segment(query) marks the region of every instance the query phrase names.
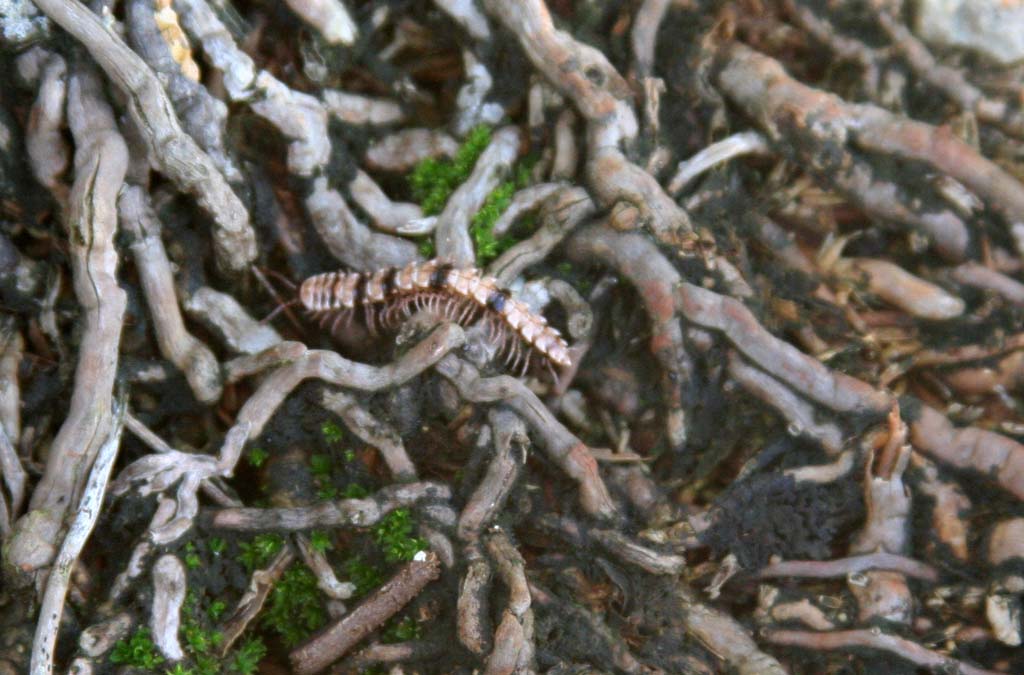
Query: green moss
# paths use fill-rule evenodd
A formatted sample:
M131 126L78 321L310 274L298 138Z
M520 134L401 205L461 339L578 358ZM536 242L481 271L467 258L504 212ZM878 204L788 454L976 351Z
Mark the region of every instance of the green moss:
M203 655L207 655L222 642L223 638L222 634L217 631L207 630L197 621L193 618L188 618L183 621L181 631L185 641L187 650L196 656Z
M495 238L493 231L494 225L510 204L516 192L530 183L530 170L528 164L523 163L516 168L513 179L502 183L491 192L478 212L473 216L470 226L470 233L474 243L478 266L484 266L513 246L521 238L509 233L499 239Z
M339 443L343 438L343 431L338 425L333 422L328 421L321 424L321 432L326 442L330 444Z
M324 501L335 499L339 493L338 488L329 484L318 487L317 492L317 498Z
M254 468L258 468L262 466L268 457L269 455L267 451L259 447L254 447L249 450L247 454L247 460Z
M110 656L110 662L117 664L121 664L139 668L154 669L165 659L157 652L148 627L139 627L128 640L119 640L115 645Z
M456 174L459 178L459 183L463 182L470 174L477 160L491 142L492 136L492 129L486 125L479 125L470 131L462 145L457 152L453 162Z
M418 248L419 252L424 258L431 259L436 255L436 249L435 242L432 236L427 236L420 241Z
M332 463L329 455L325 454L315 454L310 457L310 470L313 476L317 478L329 478L331 473Z
M333 548L328 533L321 531L314 531L310 533L310 544L313 549L323 553Z
M243 542L239 544L240 553L239 559L249 572L266 565L274 554L280 551L284 543L282 538L275 534L263 534L255 536L251 542Z
M338 488L332 483L332 475L333 465L330 455L326 454L316 454L311 456L310 461L310 471L313 477L317 490L317 497L322 500L331 500L336 498L338 494Z
M373 528L373 536L388 563L403 562L412 560L416 553L427 548L427 544L424 540L417 538L412 535L414 524L411 513L408 508L402 508L392 511Z
M184 560L185 564L188 569L196 569L200 567L202 563L201 557L197 551L195 543L190 541L185 545L184 552L185 550Z
M220 663L217 658L209 654L201 654L193 656L195 663L195 671L196 675L218 675L221 671Z
M381 641L385 643L395 643L418 639L422 636L422 626L410 616L406 616L398 621L393 621L383 629L381 636Z
M367 497L370 493L368 489L362 485L357 483L349 483L341 494L341 496L347 499L361 499Z
M453 191L468 178L477 160L491 140L491 130L484 125L472 130L452 160L424 159L409 174L408 180L413 197L418 201L425 215L434 215L441 212ZM475 245L477 264L483 267L513 245L520 237L507 235L497 240L493 233L494 223L508 207L515 192L529 184L533 161L524 161L517 165L510 180L503 182L490 193L479 211L473 218L470 225L470 233ZM427 258L433 258L436 252L433 237L426 237L420 241L420 254Z
M218 556L222 554L226 549L226 541L222 538L216 537L212 537L207 540L207 547L211 554Z
M303 641L326 623L326 613L322 604L315 575L303 564L294 564L283 574L271 593L263 620L264 625L279 635L286 646L291 647Z
M266 649L259 638L250 638L244 642L235 650L222 659L217 652L224 639L221 632L211 627L211 622L217 621L227 607L222 600L214 600L203 613L200 603L200 596L194 591L190 590L186 595L181 614L182 620L179 634L186 654L186 659L172 670L166 672L172 675L217 675L228 672L252 675L256 672L259 662L266 653Z
M450 179L451 173L448 163L431 158L427 158L417 164L409 176L409 183L413 196L419 203L425 215L431 215L439 213L454 187Z
M226 603L221 600L214 600L207 609L207 614L211 621L217 622L226 609Z
M382 584L384 580L383 575L381 571L365 562L360 556L354 556L345 563L345 569L348 580L356 586L356 597L364 596Z
M181 628L179 632L189 660L194 663L194 668L189 669L197 675L217 675L220 671L220 663L212 652L224 639L220 632L206 628L202 623L198 595L193 591L187 591L184 603L181 607Z
M257 670L260 661L266 653L267 649L263 642L257 637L252 637L243 642L231 663L231 667L232 671L245 675L253 675Z
M223 635L218 631L206 628L202 623L199 602L195 593L189 592L186 597L182 610L182 619L180 634L183 639L185 649L194 662L197 675L214 675L220 672L220 665L218 660L212 653L223 640Z
M516 240L507 235L497 240L493 233L493 225L508 206L515 191L515 185L509 181L498 186L494 191L489 194L480 210L471 218L470 233L474 243L478 266L483 266L487 264L513 245Z
M472 129L452 160L438 160L430 157L417 164L408 177L410 188L414 197L419 203L425 215L433 215L441 212L453 191L468 178L477 160L491 141L491 128L482 125Z

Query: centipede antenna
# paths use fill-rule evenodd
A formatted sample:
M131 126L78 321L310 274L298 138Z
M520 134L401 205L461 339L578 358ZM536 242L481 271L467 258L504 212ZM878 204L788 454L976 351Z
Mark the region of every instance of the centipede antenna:
M299 301L296 299L280 304L259 322L264 325L268 323L279 314L284 311L289 307L297 305Z
M251 271L256 278L268 293L276 300L283 303L277 291L267 279L262 268L256 265L251 265Z
M281 283L293 293L297 291L300 286L283 274L271 268L260 268L262 272L274 278Z
M291 311L289 311L289 307L297 303L296 299L287 302L282 299L277 291L269 282L259 266L252 265L251 269L255 277L265 289L279 305L266 317L260 323L267 323L278 314L283 312L293 326L298 330L300 334L305 335L305 330L301 324ZM286 284L294 291L297 287L294 283L275 272L268 270L270 272L281 277L287 282Z

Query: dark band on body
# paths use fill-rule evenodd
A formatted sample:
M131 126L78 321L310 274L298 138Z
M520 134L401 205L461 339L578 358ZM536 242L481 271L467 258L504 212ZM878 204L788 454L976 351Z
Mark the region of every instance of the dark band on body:
M504 289L495 289L488 297L486 303L488 308L496 312L501 312L510 296L509 292Z
M436 268L432 274L430 282L433 289L440 289L445 287L446 281L449 274L454 267L452 264L447 263L443 263Z
M369 275L362 274L364 275L360 275L355 287L354 293L353 306L357 306L364 302L366 295L367 287L370 279Z
M396 280L398 272L398 268L392 267L385 272L382 280L383 292L385 297L390 295L394 292L396 284Z

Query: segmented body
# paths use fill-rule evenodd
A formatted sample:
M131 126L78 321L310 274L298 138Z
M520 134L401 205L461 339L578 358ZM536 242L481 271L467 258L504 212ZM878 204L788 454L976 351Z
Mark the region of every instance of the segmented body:
M490 321L494 337L507 347L508 360L519 363L523 356L521 343L526 346L525 361L529 362L529 350L535 350L560 367L572 365L568 347L558 331L549 325L544 317L534 313L522 302L514 298L492 278L474 268L460 269L436 260L413 264L400 268L386 268L370 274L338 272L323 273L307 278L299 287L299 300L306 309L326 321L333 320L333 328L343 321L350 320L356 310L362 309L371 330L378 324L387 326L419 309L430 309L462 325L485 315Z

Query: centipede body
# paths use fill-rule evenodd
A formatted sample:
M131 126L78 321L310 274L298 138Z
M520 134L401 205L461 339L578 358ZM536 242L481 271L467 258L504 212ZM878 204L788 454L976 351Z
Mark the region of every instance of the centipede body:
M298 299L302 306L325 324L331 322L333 327L350 320L360 308L371 331L379 326L388 326L420 309L429 309L449 319L465 325L482 317L488 319L494 339L501 341L509 360L519 361L524 351L528 363L530 350L540 353L552 364L567 367L571 365L569 349L558 330L548 325L546 319L515 298L494 279L473 268L459 269L436 259L403 267L382 269L373 273L327 272L308 277L299 288Z

